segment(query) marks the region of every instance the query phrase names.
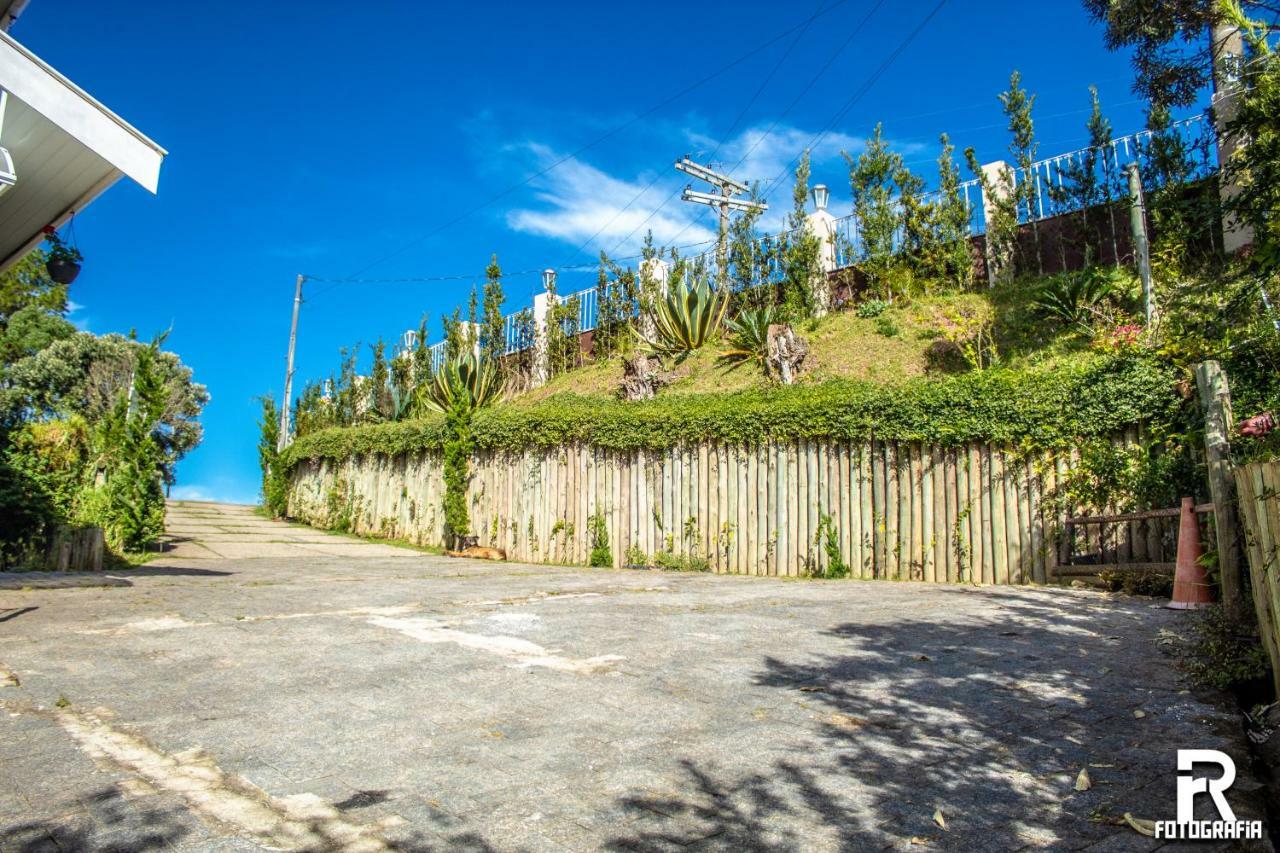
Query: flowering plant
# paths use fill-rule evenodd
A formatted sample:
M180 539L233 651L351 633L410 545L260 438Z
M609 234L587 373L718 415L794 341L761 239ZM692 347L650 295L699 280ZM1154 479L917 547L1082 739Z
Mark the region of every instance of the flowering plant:
M43 230L45 240L49 247L47 254L47 262L61 261L72 263L80 263L83 259L77 248L66 244L53 226L45 226Z

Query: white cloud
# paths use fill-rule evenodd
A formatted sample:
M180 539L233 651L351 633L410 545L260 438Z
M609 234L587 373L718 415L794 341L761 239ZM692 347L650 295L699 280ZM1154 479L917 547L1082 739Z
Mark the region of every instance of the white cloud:
M602 248L623 256L634 255L649 228L659 245L689 245L715 239L714 218L704 206L681 202L677 195L690 178L675 171L642 172L633 176L614 175L577 157L569 157L532 182L536 204L509 211L505 220L512 229L582 245L592 256ZM819 133L785 125L762 125L746 129L723 142L693 130L674 131L673 150L692 150L742 181L757 182L769 193L770 209L761 219L761 231L779 231L789 210L792 162L807 147L812 147L813 183L825 183L832 189L832 209L839 214L847 204L846 171L840 152L859 153L866 141L861 137L832 132L813 142ZM535 169L548 169L564 156L542 143L530 142L506 148L512 156L532 158ZM894 146L905 155L920 150L918 145Z
M171 489L170 498L174 500L229 503L238 504L257 504L257 495L250 496L237 492L226 492L202 485L197 484L187 485L176 485Z
M537 209L515 209L507 215L508 225L516 230L555 238L579 244L594 238L586 250L593 254L601 248L611 249L621 241L626 241L617 250L628 255L643 239L645 231L651 229L658 244L690 244L714 239L714 232L696 221L702 212L669 197L683 185L676 173L669 178L649 173L626 179L613 176L577 158L569 158L533 182L536 200L543 205ZM524 147L533 154L540 168L546 168L561 157L544 145L531 143Z

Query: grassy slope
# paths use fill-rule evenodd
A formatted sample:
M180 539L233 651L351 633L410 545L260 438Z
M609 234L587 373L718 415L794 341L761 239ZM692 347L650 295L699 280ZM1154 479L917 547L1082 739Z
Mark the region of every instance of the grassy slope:
M802 381L819 382L834 378L858 379L887 384L941 370L963 369L963 365L930 366L928 350L938 339L936 314L966 302L988 302L995 311L997 342L1002 364L1015 367L1079 358L1088 347L1082 336L1033 318L1026 306L1027 283L1016 283L988 294L918 298L907 304L889 308L877 319L863 319L850 312L836 313L798 330L809 341L810 351ZM768 381L756 366L725 366L717 360L718 343L701 349L672 371L677 379L660 393L667 395L733 391L766 386ZM612 396L621 383L621 358L617 356L556 376L543 387L514 396L513 405L529 405L561 393Z

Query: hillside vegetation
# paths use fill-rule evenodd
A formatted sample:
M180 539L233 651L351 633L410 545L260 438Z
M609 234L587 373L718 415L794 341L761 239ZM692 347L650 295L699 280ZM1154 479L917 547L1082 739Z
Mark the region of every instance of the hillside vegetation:
M1101 355L1087 327L1054 321L1036 310L1033 301L1046 282L1033 278L1005 284L984 293L925 296L888 305L874 317L854 309L836 312L806 322L799 331L810 348L798 383L812 384L835 380L852 380L888 385L919 377L955 375L971 368L943 331L957 315L989 318L993 341L992 366L1014 369L1086 362ZM769 388L773 384L762 371L749 364L727 362L720 355L727 345L722 337L697 350L669 371L670 383L658 391L659 396L730 392ZM583 358L582 366L554 376L542 387L510 394L509 403L526 407L563 394L615 397L622 382L624 356L633 348L623 346L622 351L601 359ZM1137 297L1137 283L1126 269L1113 272L1120 301L1131 304Z

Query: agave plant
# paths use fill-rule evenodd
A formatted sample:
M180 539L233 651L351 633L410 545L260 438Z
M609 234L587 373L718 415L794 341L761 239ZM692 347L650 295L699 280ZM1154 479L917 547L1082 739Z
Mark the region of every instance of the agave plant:
M424 383L417 391L417 404L421 410L447 412L460 402L466 409L478 409L494 401L501 391L502 377L495 362L491 359L477 357L474 353L467 352L442 365L429 382Z
M698 278L693 285L683 282L671 290L666 297L656 305L653 318L654 331L651 337L640 336L639 345L642 351L661 356L674 356L678 362L707 343L719 328L728 304L728 291L712 291L705 278Z
M729 349L722 351L720 357L731 364L750 363L763 363L767 353L769 327L776 322L776 315L772 305L744 310L725 323L729 333Z
M1032 307L1040 313L1068 324L1086 325L1097 307L1115 290L1114 284L1108 272L1095 268L1054 275L1037 289L1031 300Z

